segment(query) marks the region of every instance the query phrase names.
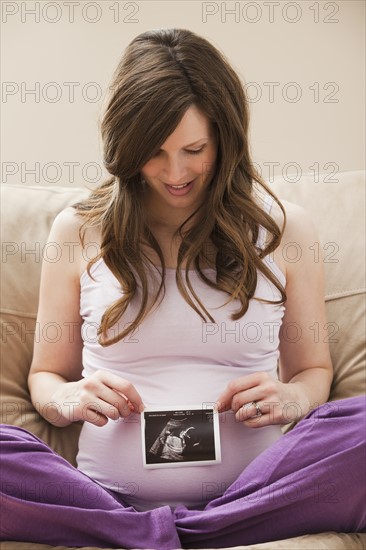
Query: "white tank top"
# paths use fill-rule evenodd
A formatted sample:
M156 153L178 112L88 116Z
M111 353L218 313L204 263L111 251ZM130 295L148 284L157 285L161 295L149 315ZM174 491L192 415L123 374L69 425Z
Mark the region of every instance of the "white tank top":
M232 321L229 316L238 309L237 301L220 308L227 299L227 294L209 288L193 270L190 277L196 292L216 323L205 323L186 302L177 289L174 269L166 269L166 294L159 307L149 314L137 331L114 345L103 347L97 343L96 329L106 308L120 296L121 291L117 280L101 258L91 269L92 279L85 270L81 277L81 298L80 309L83 320L83 376L89 376L99 369L105 369L126 379L135 386L146 406L188 405L213 404L226 387L229 381L256 372L267 372L276 379L280 327L285 306L265 303L252 299L245 315L239 321ZM221 453L222 462L218 464L160 469L143 469L140 415L132 414L127 419L111 420L102 428L84 422L79 441L78 468L103 486L124 494L124 500L138 510L147 510L162 505L184 504L189 507L202 508L208 501L224 492L255 457L279 438L281 434L280 426L274 425L259 429L251 429L235 421L233 412L220 413ZM278 301L281 293L259 272L255 297ZM285 276L274 262L267 257L263 260L285 287ZM124 316L122 326L134 319L137 307L131 303ZM265 232L260 228L258 246L264 246ZM269 196L265 202L265 209L269 212L272 200Z

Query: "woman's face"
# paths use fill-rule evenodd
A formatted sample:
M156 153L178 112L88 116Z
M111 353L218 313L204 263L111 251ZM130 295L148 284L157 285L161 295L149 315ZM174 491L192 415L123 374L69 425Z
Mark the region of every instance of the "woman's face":
M187 215L194 211L204 201L208 186L214 174L217 151L217 144L212 131L211 125L207 117L195 106L191 106L187 110L177 127L162 145L158 153L154 156L142 167L141 174L147 184L146 205L161 215L172 213L172 209L179 209Z

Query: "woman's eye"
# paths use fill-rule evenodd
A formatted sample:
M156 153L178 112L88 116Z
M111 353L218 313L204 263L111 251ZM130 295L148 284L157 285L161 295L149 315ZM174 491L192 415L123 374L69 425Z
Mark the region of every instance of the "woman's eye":
M205 146L204 146L200 148L195 150L186 150L187 153L191 155L197 155L201 153L205 148ZM162 150L158 150L153 154L151 158L154 158L160 156L163 151Z
M193 155L201 153L203 150L203 148L199 148L201 149L194 150L190 150L186 151L190 154L194 154Z

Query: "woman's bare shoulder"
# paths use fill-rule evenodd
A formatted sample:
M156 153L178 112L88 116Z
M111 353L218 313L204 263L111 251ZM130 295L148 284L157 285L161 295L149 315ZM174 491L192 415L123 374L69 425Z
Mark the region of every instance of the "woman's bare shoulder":
M280 268L286 275L287 279L299 269L303 266L306 259L311 253L314 243L318 241L317 231L310 215L303 207L285 200L280 200L286 215L286 223L283 231L284 219L284 215L279 205L275 201L270 214L274 220L283 232L280 244L274 252L274 258Z
M313 221L309 213L301 206L286 200L280 200L286 215L286 222L282 240L285 242L289 242L298 239L310 238L314 236L315 229ZM282 231L284 223L284 215L279 205L275 201L270 213L274 220Z
M83 237L84 245L87 245L91 243L100 245L100 236L101 234L99 226L92 226L84 223L85 221L84 217L79 214L76 209L70 206L62 210L55 218L52 228L52 233L56 236L58 236L63 239L69 239L73 243L80 243L80 233Z
M83 222L82 218L78 215L76 211L73 207L69 206L64 209L57 214L52 225L51 232L61 237L66 238L78 237L79 231L81 227Z
M67 207L60 212L54 220L48 240L57 244L62 252L62 258L66 263L63 267L71 272L79 279L81 275L85 270L90 260L99 255L101 242L100 231L98 227L84 225L84 218L72 207Z
M311 222L309 215L303 207L274 195L273 198L267 193L260 192L256 195L254 195L254 200L261 209L269 213L269 214L282 231L284 224L284 215L283 211L284 210L286 216L286 225L287 229L296 227L297 222ZM269 212L266 202L270 196L271 200L271 204ZM283 210L280 208L281 203Z

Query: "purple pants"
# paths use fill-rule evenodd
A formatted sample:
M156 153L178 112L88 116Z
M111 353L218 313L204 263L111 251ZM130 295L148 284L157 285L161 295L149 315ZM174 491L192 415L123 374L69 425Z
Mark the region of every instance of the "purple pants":
M120 496L102 488L55 453L38 438L18 427L3 425L1 429L1 499L0 540L12 540L45 543L57 545L138 548L169 550L176 548L201 548L246 545L324 531L357 532L366 530L365 501L365 396L328 403L317 408L298 423L296 427L255 459L223 495L213 500L202 510L192 510L180 505L173 511L168 505L145 512L138 512L124 504Z

